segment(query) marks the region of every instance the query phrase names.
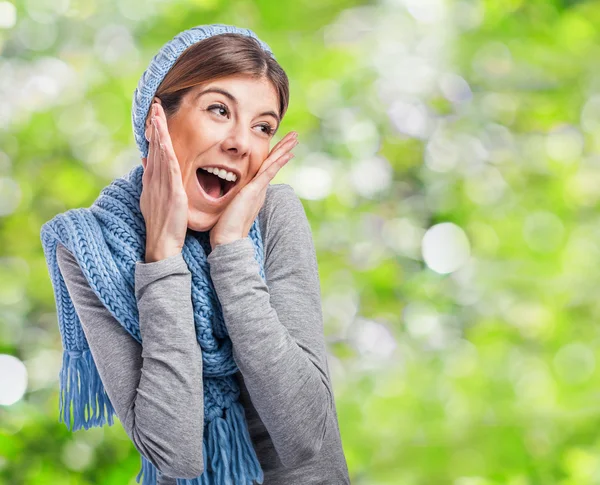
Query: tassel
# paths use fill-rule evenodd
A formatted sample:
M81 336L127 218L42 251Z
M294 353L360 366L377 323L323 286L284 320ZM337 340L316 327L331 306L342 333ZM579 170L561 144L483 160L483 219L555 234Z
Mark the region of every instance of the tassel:
M84 351L83 356L90 371L89 399L86 403L86 407L90 405L88 413L89 422L96 426L102 426L107 423L111 426L114 424L113 416L116 414L108 396L105 390L93 359L91 351Z
M143 475L142 485L156 485L157 481L157 470L155 466L141 454L142 462L142 467L136 478L136 482L139 483L141 475Z
M231 485L241 484L245 485L262 484L264 480L264 474L252 445L246 422L243 406L238 402L234 402L224 412L225 418L218 417L208 422L205 429L203 445L204 473L193 479L177 479L177 485L212 485L216 484ZM72 430L113 424L114 409L106 393L89 349L84 351L64 351L63 362L60 374L60 405L59 409L60 419L71 430L70 416L72 407L73 421ZM142 467L136 478L137 484L143 476L142 485L156 485L158 469L142 455Z
M213 477L212 470L209 469L208 464L208 453L207 442L208 438L204 434L203 445L204 472L199 478L198 485L210 485L214 482Z
M204 467L204 474L192 480L177 479L177 485L212 485L216 484L223 485L251 485L255 483L262 484L264 480L264 474L252 445L245 418L243 407L239 402L234 402L225 412L225 418L217 417L206 424L203 445Z
M76 351L63 351L63 360L59 378L59 422L65 423L68 429L74 431L82 428L87 429L104 425L107 421L111 426L113 422L114 409L105 391L90 351ZM73 416L73 423L71 428L71 407Z
M217 417L208 424L210 438L213 440L214 453L211 457L211 461L212 469L216 471L215 479L217 483L227 485L233 485L230 468L232 463L231 456L231 446L229 442L229 432L226 421L223 418Z
M253 485L252 481L262 484L264 480L264 473L254 449L251 440L246 422L244 409L241 403L235 401L226 411L226 420L230 425L232 438L233 454L238 456L238 463L239 470L235 470L235 483L242 483L243 479L250 479L249 485Z

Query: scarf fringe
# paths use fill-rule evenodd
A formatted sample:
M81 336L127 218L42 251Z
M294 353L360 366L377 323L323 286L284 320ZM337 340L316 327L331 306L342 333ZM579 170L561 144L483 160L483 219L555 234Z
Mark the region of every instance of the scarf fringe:
M157 481L157 470L155 466L148 460L142 455L142 467L136 478L136 482L139 483L141 477L143 477L142 485L156 485Z
M196 478L190 479L177 478L177 485L247 485L262 484L264 480L264 474L252 445L245 418L243 406L238 402L234 402L225 412L225 418L218 417L212 420L206 425L203 443L204 473ZM156 485L157 477L160 473L151 462L142 455L142 467L136 478L138 484L143 475L142 485Z
M105 390L92 357L90 349L82 351L64 351L62 365L59 378L59 422L65 423L68 429L74 431L82 428L87 429L91 427L100 427L107 423L113 426L115 411ZM73 424L71 429L71 409L73 417Z

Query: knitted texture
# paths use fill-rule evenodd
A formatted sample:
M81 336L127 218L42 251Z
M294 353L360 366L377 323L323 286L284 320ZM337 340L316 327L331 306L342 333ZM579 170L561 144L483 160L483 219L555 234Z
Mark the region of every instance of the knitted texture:
M145 137L145 121L158 87L181 53L186 49L197 42L215 35L230 33L245 35L256 39L264 51L268 53L275 58L271 50L267 44L259 39L253 31L223 24L213 24L209 25L202 25L191 28L178 34L170 41L166 43L152 59L149 65L143 74L134 92L132 106L132 123L135 140L142 158L147 157L149 144Z
M146 234L145 222L140 207L143 167L137 164L129 173L106 186L90 207L73 209L57 215L41 227L41 240L54 291L58 323L64 352L60 378L60 402L59 419L71 429L71 407L73 416L73 430L113 424L114 409L102 383L76 312L57 263L56 251L58 242L64 245L75 257L88 283L101 302L132 337L142 345L134 284L136 262L144 261ZM197 340L202 350L205 424L203 448L204 474L194 479L177 479L178 485L239 484L252 485L253 480L262 483L264 476L250 439L243 407L239 400L240 391L234 375L238 370L232 354L232 346L223 317L220 303L211 279L207 256L211 251L209 232L187 230L182 255L191 273L193 314ZM265 282L262 240L257 217L249 232L260 274ZM142 455L142 469L136 481L143 475L143 485L156 485L160 472Z

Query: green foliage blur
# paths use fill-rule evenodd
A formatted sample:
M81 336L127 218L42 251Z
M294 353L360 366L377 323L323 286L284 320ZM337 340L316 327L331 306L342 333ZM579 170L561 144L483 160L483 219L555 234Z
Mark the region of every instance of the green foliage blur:
M303 202L312 227L321 278L324 327L344 449L353 485L600 485L600 405L598 300L593 267L600 262L599 226L600 177L600 2L545 0L387 0L368 2L345 0L301 1L151 0L24 0L0 4L0 355L0 484L134 484L140 457L118 422L114 426L71 433L58 420L58 378L61 350L53 292L39 238L40 226L61 211L90 205L105 185L140 162L132 135L130 111L133 90L154 53L177 33L198 24L220 23L249 27L270 45L291 81L291 104L279 133L300 132L296 156L272 182L291 184Z

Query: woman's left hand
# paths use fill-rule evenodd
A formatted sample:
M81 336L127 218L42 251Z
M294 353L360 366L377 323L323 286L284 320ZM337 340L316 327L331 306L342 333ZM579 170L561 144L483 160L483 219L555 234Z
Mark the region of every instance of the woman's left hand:
M290 132L274 146L262 164L254 178L236 194L219 218L217 222L210 231L210 243L212 249L221 244L225 244L246 237L264 202L268 185L281 168L295 156L290 151L298 144L296 132Z

